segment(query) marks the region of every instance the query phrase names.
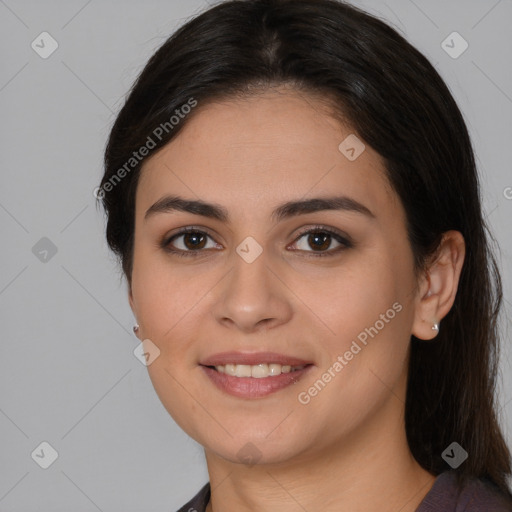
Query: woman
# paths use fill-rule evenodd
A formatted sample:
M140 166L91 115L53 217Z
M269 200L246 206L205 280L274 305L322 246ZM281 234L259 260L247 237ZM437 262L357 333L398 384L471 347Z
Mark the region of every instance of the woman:
M105 173L98 192L108 215L107 240L119 257L129 285L129 299L153 384L164 406L184 431L204 446L210 481L181 511L269 510L346 511L512 510L507 478L511 473L510 454L499 427L493 390L496 368L497 318L501 297L500 278L488 244L482 213L473 151L461 113L441 78L426 58L383 22L351 6L332 0L233 0L214 6L179 29L152 57L137 80L111 131L105 156Z

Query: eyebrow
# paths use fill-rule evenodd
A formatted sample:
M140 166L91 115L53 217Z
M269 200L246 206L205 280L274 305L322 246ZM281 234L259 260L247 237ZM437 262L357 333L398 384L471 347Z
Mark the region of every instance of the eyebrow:
M333 196L335 197L315 198L304 200L291 201L284 203L275 209L272 213L271 218L274 222L278 222L287 218L294 216L328 210L348 211L362 214L371 218L375 218L375 215L365 206L352 198L345 196ZM164 196L156 202L146 211L144 219L146 220L153 215L161 213L169 213L175 211L180 211L215 219L222 222L229 222L229 213L223 206L198 200L191 200L176 196Z

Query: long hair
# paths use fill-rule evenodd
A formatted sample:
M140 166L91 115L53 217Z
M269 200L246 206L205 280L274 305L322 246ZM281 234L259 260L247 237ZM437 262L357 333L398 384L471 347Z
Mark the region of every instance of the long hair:
M132 161L133 152L152 141L151 155L170 141L207 101L246 95L274 86L288 85L325 99L354 132L382 156L389 181L400 198L406 212L408 236L414 253L416 271L421 271L439 243L443 231L460 230L466 242L466 255L454 305L442 322L441 330L434 343L423 343L412 336L405 413L407 439L413 456L423 468L436 475L449 469L441 454L454 440L468 452L468 459L456 469L460 486L471 477L486 479L510 496L506 478L511 472L511 457L499 426L494 392L498 360L498 315L502 298L501 280L490 246L491 239L482 214L480 191L473 149L463 117L445 83L427 59L390 26L353 6L334 0L230 0L208 9L177 30L153 55L137 79L112 129L105 152L105 172L98 191L108 217L106 232L108 244L119 257L129 284L131 280L136 186L143 161ZM168 121L193 101L198 105L175 124Z

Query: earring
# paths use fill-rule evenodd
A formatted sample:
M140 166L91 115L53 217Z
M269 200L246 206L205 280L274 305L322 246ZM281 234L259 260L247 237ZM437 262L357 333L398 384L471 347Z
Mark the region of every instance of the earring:
M436 331L437 334L439 331L439 325L438 323L434 323L432 327L432 330Z
M139 325L137 324L136 323L133 327L133 332L136 334L137 333L139 329Z

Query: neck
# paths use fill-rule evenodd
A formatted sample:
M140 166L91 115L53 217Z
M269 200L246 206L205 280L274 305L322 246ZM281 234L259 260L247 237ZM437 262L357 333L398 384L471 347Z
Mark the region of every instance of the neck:
M295 512L301 509L310 512L320 511L351 512L355 510L378 510L382 512L414 512L434 483L435 477L420 466L413 457L407 444L402 404L393 394L386 405L352 433L320 450L312 449L286 461L248 466L229 461L206 449L205 453L210 478L211 498L206 512L233 512L266 511Z
M398 462L395 453L389 453L377 464L373 463L370 471L361 460L359 465L351 464L350 472L335 460L332 453L316 464L303 462L304 467L299 467L270 464L247 468L236 464L212 462L209 456L208 468L210 476L211 498L206 512L247 512L256 510L263 512L279 510L283 512L294 512L298 510L347 512L357 510L378 510L382 512L414 512L433 485L435 477L423 469L413 460Z

